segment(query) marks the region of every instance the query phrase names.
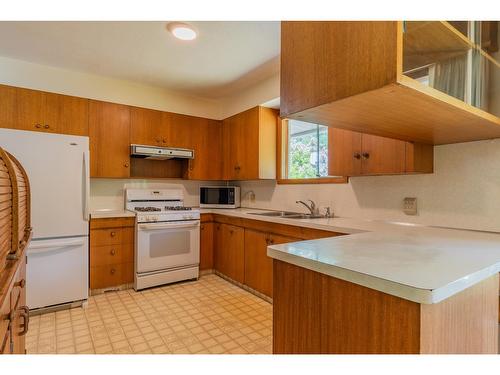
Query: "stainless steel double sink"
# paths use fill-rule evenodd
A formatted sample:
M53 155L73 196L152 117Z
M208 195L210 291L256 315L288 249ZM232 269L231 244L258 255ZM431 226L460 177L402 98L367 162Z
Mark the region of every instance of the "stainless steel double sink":
M277 217L291 219L306 219L325 218L325 216L323 215L314 215L294 212L284 211L271 211L267 212L250 212L247 214L262 216L273 217Z

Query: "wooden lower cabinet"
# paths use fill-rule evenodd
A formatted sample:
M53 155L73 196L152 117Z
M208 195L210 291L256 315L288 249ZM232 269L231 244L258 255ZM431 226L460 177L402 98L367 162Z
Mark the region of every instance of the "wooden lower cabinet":
M202 222L200 226L200 270L209 270L214 268L214 232L215 224L212 222Z
M92 219L90 226L90 289L102 289L132 283L134 279L134 236L135 230L134 226L135 222L135 218L114 218L110 219Z
M245 259L244 252L244 228L232 225L217 223L215 227L215 239L214 256L215 270L242 284L244 281L244 263Z
M285 243L289 242L300 241L300 239L263 232L250 229L245 229L245 262L244 283L253 289L266 295L272 298L273 288L273 265L272 258L267 256L267 248L269 245Z

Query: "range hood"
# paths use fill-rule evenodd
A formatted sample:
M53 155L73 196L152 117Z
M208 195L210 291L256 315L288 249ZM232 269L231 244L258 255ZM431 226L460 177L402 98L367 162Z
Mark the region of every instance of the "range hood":
M164 147L159 147L143 145L131 144L131 156L133 157L149 159L156 160L164 160L177 158L178 159L194 159L194 150L178 148Z

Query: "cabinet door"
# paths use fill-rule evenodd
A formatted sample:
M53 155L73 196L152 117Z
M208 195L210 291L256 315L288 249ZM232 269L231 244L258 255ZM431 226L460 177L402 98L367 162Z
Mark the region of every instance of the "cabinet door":
M223 121L224 167L224 179L235 180L246 180L259 179L259 132L260 108L256 107L231 117Z
M188 175L188 179L201 180L222 180L222 149L221 138L222 126L220 121L198 118L198 120L192 123L193 131L191 138L192 142L191 146L194 150L194 159L189 160Z
M328 131L329 143L328 149L329 155L329 175L334 176L355 176L360 174L361 172L362 134L361 133L340 129L330 127Z
M200 225L200 270L214 269L214 222L207 222Z
M13 87L2 85L0 85L0 128L15 128L15 121L16 109L15 105L16 101L16 89Z
M406 146L406 142L400 140L364 134L362 136L362 155L361 174L365 175L388 174L395 174L404 173L406 168L405 152Z
M130 112L130 143L135 144L162 146L166 145L167 140L166 134L168 131L167 126L163 126L163 119L161 111L135 107L131 107Z
M272 288L273 282L272 278L273 272L272 270L273 266L272 259L267 256L267 246L270 245L270 234L249 229L245 229L245 270L244 274L245 284L254 289L268 296L272 297Z
M91 100L89 106L89 128L91 159L91 177L114 177L127 178L130 174L130 112L128 106Z
M215 265L217 270L223 274L236 281L243 283L244 281L244 229L242 228L226 224L217 224L216 229Z
M88 99L64 95L57 95L57 108L52 109L59 112L55 114L51 116L57 116L58 120L57 127L59 133L74 135L85 136L89 136L89 101Z
M44 120L44 108L47 103L53 105L55 101L51 100L46 101L46 93L40 91L18 88L16 91L16 111L15 128L20 130L43 131L55 130L55 125Z

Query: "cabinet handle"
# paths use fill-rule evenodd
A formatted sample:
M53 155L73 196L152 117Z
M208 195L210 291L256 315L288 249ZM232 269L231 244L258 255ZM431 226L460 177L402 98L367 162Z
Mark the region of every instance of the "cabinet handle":
M115 249L112 249L110 252L110 253L113 257L115 254Z
M115 274L116 270L114 268L110 270L110 272L112 275Z
M47 124L45 124L44 127L45 129L49 129L51 127Z
M19 336L23 336L27 334L29 327L29 308L26 306L22 306L19 308L23 311L20 312L20 315L23 319L23 331L19 333Z
M158 138L156 138L155 141L156 143L160 143L162 141Z
M162 141L162 143L167 143L165 138L163 138Z
M35 126L34 127L39 129L39 128L43 127L39 124L35 124Z
M362 158L361 157L360 153L357 153L357 152L353 154L353 157L358 160Z
M26 283L26 280L24 279L21 280L15 283L15 286L17 286L21 288L24 288Z
M202 230L204 230L205 229L204 225L201 225L200 228Z
M363 153L362 156L364 159L369 159L370 155L369 153Z
M241 167L237 165L237 166L234 167L235 170L239 172L241 169Z
M125 162L124 165L124 167L128 168L129 167L129 163L127 162Z
M232 229L228 231L230 232L231 236L234 232Z
M116 233L115 232L111 232L110 235L111 237L115 237Z

